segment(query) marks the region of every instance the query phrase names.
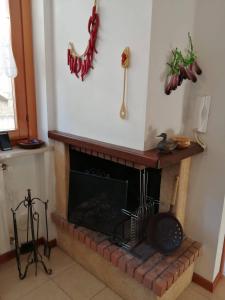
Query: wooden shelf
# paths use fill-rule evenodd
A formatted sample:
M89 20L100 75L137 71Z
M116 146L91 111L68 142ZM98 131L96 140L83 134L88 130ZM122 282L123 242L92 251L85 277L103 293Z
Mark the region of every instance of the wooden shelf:
M159 169L164 168L177 163L184 159L200 153L204 151L198 144L193 142L190 147L185 149L179 150L175 150L169 154L162 154L156 149L145 151L140 151L124 147L98 141L62 132L54 130L48 132L48 137L51 139L62 142L69 145L77 147L81 149L86 150L90 152L96 152L105 155L113 157L136 164L141 165L147 167L155 168Z

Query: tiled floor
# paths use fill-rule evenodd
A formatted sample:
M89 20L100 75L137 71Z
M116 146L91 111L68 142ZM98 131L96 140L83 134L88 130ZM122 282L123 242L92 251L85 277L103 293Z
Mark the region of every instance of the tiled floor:
M22 281L18 279L15 260L12 260L7 263L0 266L0 300L38 300L68 300L72 299L77 300L87 300L91 299L96 300L123 300L100 281L76 263L59 249L55 248L52 252L51 261L51 266L54 272L51 276L45 275L40 269L36 278L31 270L26 279ZM225 300L225 278L220 284L214 294L209 293L195 284L191 284L189 288L179 297L179 300L201 300L205 299L212 300Z

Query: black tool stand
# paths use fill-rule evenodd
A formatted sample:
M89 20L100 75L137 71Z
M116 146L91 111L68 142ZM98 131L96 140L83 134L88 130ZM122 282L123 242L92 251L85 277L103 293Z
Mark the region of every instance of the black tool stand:
M30 189L27 190L27 195L24 200L19 203L15 210L11 209L13 216L14 235L15 241L16 260L19 274L19 277L22 281L26 277L29 266L35 263L35 275L37 275L37 268L39 263L42 266L45 272L49 275L52 273L52 269L47 268L42 256L39 251L38 247L39 241L39 214L35 208L35 204L38 202L44 205L45 219L46 235L46 239L44 245L44 256L50 259L50 249L48 241L48 219L47 217L48 201L45 202L38 198L32 198ZM17 220L17 213L19 209L24 206L27 210L27 242L20 246L18 237ZM24 271L22 271L21 264L21 255L25 253L29 253L27 259L27 263L25 267Z

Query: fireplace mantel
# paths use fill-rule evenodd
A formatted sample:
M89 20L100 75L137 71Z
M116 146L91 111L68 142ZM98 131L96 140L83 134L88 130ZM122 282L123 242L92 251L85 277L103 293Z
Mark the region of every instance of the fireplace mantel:
M103 281L125 299L150 299L155 300L160 299L171 300L176 298L188 285L191 281L194 266L195 254L187 250L187 254L191 259L179 257L178 268L175 273L161 274L157 279L157 285L150 284L145 279L141 280L141 285L132 277L126 273L129 268L128 261L135 262L135 258L131 257L128 252L118 258L121 262L121 270L112 265L98 254L91 248L87 249L80 243L80 239L74 241L74 237L78 231L74 229L74 225L68 224L68 208L69 180L71 157L71 152L74 150L121 164L138 169L147 168L154 168L160 170L153 170L159 173L161 177L160 188L160 212L164 209L169 210L171 200L174 194L174 183L179 177L179 184L177 192L176 202L173 212L183 226L185 219L191 161L192 156L204 151L198 144L192 143L189 148L182 150L176 150L169 154L160 154L157 149L145 151L140 151L114 145L57 131L49 131L48 135L50 139L55 140L54 145L55 166L56 180L56 210L53 218L56 222L58 237L57 241L60 246L92 273ZM115 250L117 256L116 246L111 244L107 241L102 241L103 250L103 254L109 250ZM93 242L89 235L84 237L84 241L89 244ZM164 262L158 266L157 272L162 272L161 267L164 266ZM80 232L88 229L81 227L78 236L82 235ZM156 268L153 268L154 278L159 275L154 273ZM149 274L148 265L147 263L147 270L143 269ZM135 268L139 269L139 261ZM188 261L189 268L185 267ZM109 252L110 259L113 254ZM144 287L147 283L148 288Z
M159 169L167 167L178 163L182 160L200 153L204 151L197 143L192 142L190 147L185 149L173 151L171 154L162 154L156 149L149 150L145 151L140 151L124 147L102 142L95 140L74 135L66 133L59 131L54 130L47 133L49 138L80 149L81 151L94 153L94 152L100 155L112 157L110 158L113 159L123 160L137 165L141 165L147 167L155 168Z

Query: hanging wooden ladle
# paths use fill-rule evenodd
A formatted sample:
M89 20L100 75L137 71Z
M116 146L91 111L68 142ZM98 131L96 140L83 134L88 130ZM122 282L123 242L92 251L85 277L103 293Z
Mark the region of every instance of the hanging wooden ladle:
M121 58L121 65L124 69L123 89L123 94L122 103L120 111L120 116L122 119L126 119L127 117L127 107L125 99L126 99L127 81L127 70L129 66L130 62L130 51L129 47L126 47L123 52Z

